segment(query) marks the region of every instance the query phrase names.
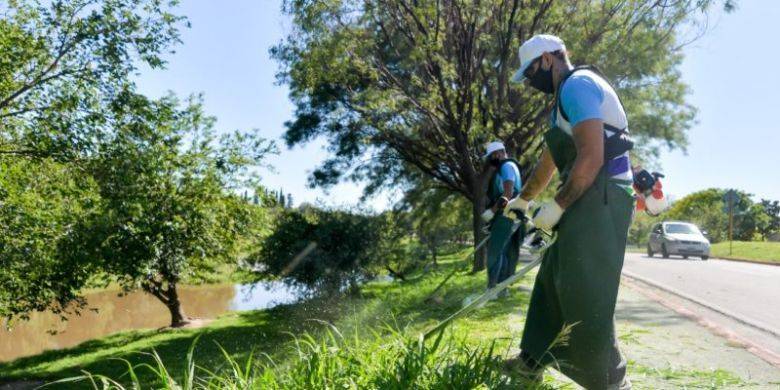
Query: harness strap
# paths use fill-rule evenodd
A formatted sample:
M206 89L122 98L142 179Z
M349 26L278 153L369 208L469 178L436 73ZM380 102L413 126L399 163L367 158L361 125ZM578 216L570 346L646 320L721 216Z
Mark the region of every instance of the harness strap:
M633 149L634 144L629 135L626 126L622 129L607 123L603 121L603 128L613 133L609 138L604 132L604 156L605 164L626 152ZM589 65L577 67L564 76L559 85L557 92L557 97L556 102L557 108L564 120L569 122L569 118L565 111L562 101L562 90L563 86L570 76L580 70L589 70L601 77L613 90L617 91L610 81L597 67ZM625 109L620 96L616 93L620 105Z

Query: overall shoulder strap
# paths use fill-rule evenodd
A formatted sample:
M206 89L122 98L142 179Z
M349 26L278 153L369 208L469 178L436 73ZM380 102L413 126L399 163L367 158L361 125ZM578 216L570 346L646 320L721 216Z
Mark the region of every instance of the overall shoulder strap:
M520 168L520 163L516 160L512 158L508 158L508 159L503 160L498 170L500 170L503 166L504 165L508 163L513 163L517 168L519 172Z
M501 194L496 192L494 185L496 179L504 165L508 163L513 163L518 170L518 174L520 174L520 164L516 159L509 158L502 161L501 163L496 169L491 176L488 187L488 196L489 206L492 207L492 205L495 201Z
M609 86L614 90L619 102L625 112L625 108L616 89L609 79L596 66L590 65L582 65L576 67L563 78L560 83L556 95L556 103L563 119L569 122L569 118L565 111L562 100L561 92L564 84L574 73L580 70L587 70L591 71L606 81ZM626 129L620 129L606 123L603 124L605 128L613 132L622 132Z

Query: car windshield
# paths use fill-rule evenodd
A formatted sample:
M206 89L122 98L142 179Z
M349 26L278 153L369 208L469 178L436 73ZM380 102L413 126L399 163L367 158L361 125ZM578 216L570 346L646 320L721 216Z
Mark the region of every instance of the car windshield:
M666 224L665 229L666 233L675 234L700 234L699 230L695 225L687 224Z

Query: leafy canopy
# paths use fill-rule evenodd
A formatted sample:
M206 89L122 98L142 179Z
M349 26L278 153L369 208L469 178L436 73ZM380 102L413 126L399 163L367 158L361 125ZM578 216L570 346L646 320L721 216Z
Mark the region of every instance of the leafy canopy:
M12 0L0 4L0 121L0 153L6 154L76 158L79 152L89 151L104 133L112 131L111 106L141 64L155 69L165 65L163 55L172 51L172 46L179 42L179 28L186 24L186 19L171 12L177 1L157 0Z
M684 100L689 88L682 82L679 70L687 27L694 26L718 1L665 1L579 0L562 2L506 0L494 1L317 0L288 0L283 9L293 18L293 31L271 52L280 64L279 81L289 85L291 98L296 107L295 118L287 124L286 141L289 146L307 142L319 136L327 138L331 155L311 176L310 184L328 186L344 179L369 179L368 192L399 182L416 185L416 172L434 180L440 185L477 203L483 192L480 152L483 143L495 139L504 139L510 152L527 168L535 159L552 101L526 89L509 85L509 79L519 63L515 52L522 41L542 32L561 35L576 63L596 64L615 82L629 113L631 130L640 140L645 156L655 156L659 143L682 148L687 144L686 131L693 123L696 110ZM730 10L734 3L727 1L724 6Z

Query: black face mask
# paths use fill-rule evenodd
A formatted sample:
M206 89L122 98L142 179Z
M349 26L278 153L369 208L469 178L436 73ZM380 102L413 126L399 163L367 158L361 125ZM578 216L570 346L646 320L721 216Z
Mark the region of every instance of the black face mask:
M544 93L548 94L552 94L554 91L552 73L552 67L546 71L542 69L540 64L535 73L529 78L529 82L530 86Z
M499 167L502 161L501 159L491 159L490 161L490 165L497 168Z

